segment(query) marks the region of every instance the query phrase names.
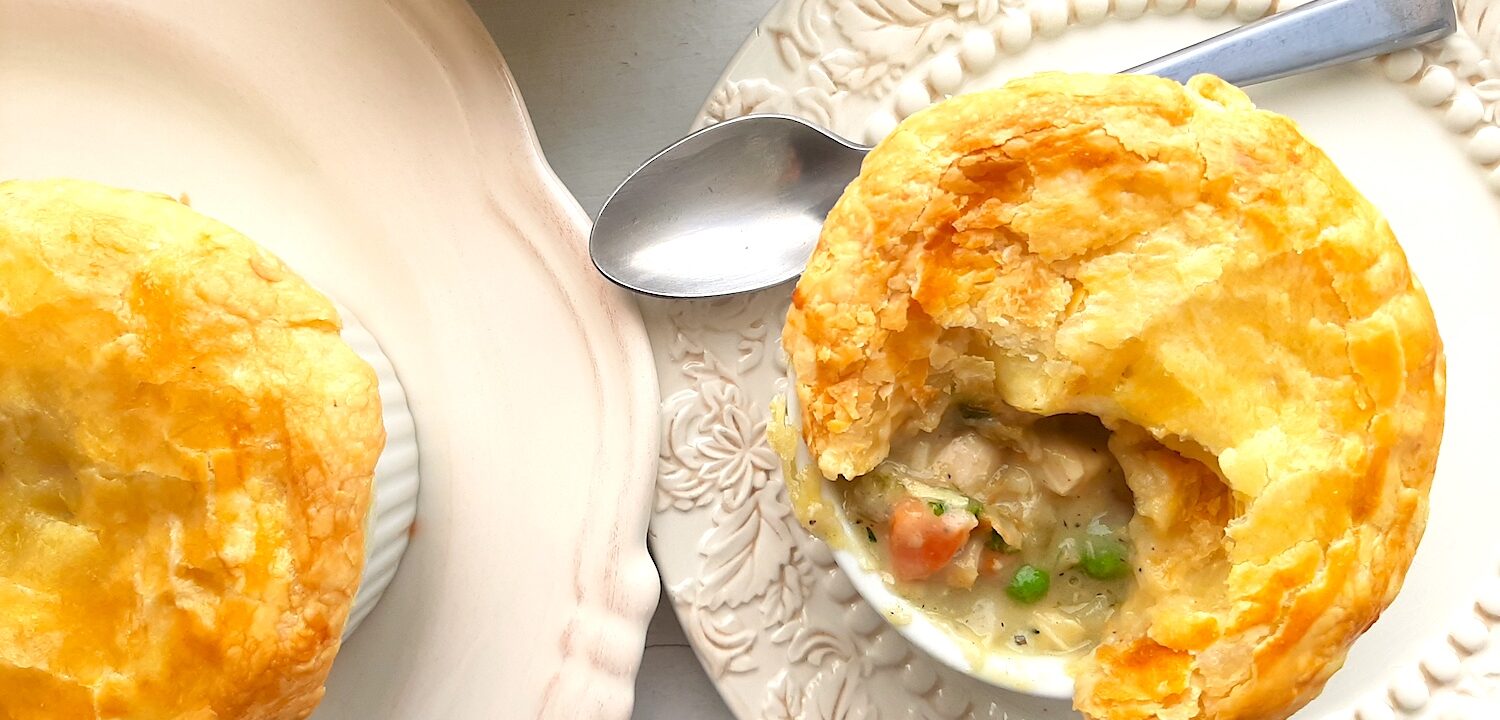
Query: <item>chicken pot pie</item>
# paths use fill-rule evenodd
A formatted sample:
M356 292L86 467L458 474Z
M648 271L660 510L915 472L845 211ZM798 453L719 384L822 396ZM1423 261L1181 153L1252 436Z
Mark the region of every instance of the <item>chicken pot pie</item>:
M340 321L331 302L245 237L171 199L75 181L0 182L0 647L0 717L17 719L178 718L286 719L307 717L319 701L360 578L372 473L385 440L374 372L340 339Z
M1052 625L1040 651L1074 652L1075 706L1094 720L1284 718L1311 699L1398 591L1420 536L1443 422L1444 356L1431 308L1386 222L1289 119L1255 108L1240 90L1207 75L1183 85L1152 77L1045 74L944 102L906 120L875 149L830 215L788 315L784 339L796 377L802 431L818 470L842 489L838 499L866 532L896 586L1006 643L1019 622L1030 647Z

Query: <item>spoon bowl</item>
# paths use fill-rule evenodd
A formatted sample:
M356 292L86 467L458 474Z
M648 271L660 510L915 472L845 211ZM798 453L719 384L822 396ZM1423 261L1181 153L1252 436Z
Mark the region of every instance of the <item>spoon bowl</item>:
M654 156L626 180L602 208L590 239L590 252L597 269L613 282L641 294L678 298L705 298L757 290L797 278L807 261L824 220L850 180L857 175L867 149L799 119L779 114L739 117L694 133Z

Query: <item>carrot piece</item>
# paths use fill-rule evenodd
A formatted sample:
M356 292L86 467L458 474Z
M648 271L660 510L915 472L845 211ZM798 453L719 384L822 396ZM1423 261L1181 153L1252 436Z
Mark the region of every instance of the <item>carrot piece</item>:
M893 573L899 581L913 581L925 579L946 567L959 552L978 523L972 514L956 509L937 515L930 504L914 497L905 497L893 507L888 545Z

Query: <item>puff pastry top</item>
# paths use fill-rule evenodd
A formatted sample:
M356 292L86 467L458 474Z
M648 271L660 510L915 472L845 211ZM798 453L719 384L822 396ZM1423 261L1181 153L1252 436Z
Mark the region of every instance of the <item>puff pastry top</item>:
M362 570L364 525L374 465L385 441L375 374L340 338L340 321L331 302L245 237L169 198L74 181L0 182L0 719L153 718L263 720L307 717L319 701Z
M1386 222L1289 119L1255 108L1240 90L1207 75L1183 85L1150 77L1048 74L945 102L909 118L873 152L826 222L818 247L795 292L784 338L797 376L804 435L826 477L854 477L870 469L888 453L893 435L933 427L954 393L987 393L1029 413L1094 413L1116 432L1111 442L1136 497L1131 529L1138 588L1115 615L1101 645L1075 668L1077 708L1096 719L1283 718L1311 699L1398 590L1425 523L1427 495L1443 423L1444 358L1432 311Z

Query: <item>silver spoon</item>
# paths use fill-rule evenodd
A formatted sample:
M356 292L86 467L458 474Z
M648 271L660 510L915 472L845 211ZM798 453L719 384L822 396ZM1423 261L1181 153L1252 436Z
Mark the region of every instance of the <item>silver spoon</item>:
M623 182L602 207L590 238L590 253L597 268L610 280L637 293L670 298L707 298L765 289L799 276L815 245L824 219L849 182L856 176L869 149L797 118L779 115L753 115L732 119L694 133L655 155ZM1457 30L1452 0L1317 0L1210 39L1124 72L1157 75L1183 81L1199 73L1213 73L1236 85L1248 85L1377 55L1439 39Z

